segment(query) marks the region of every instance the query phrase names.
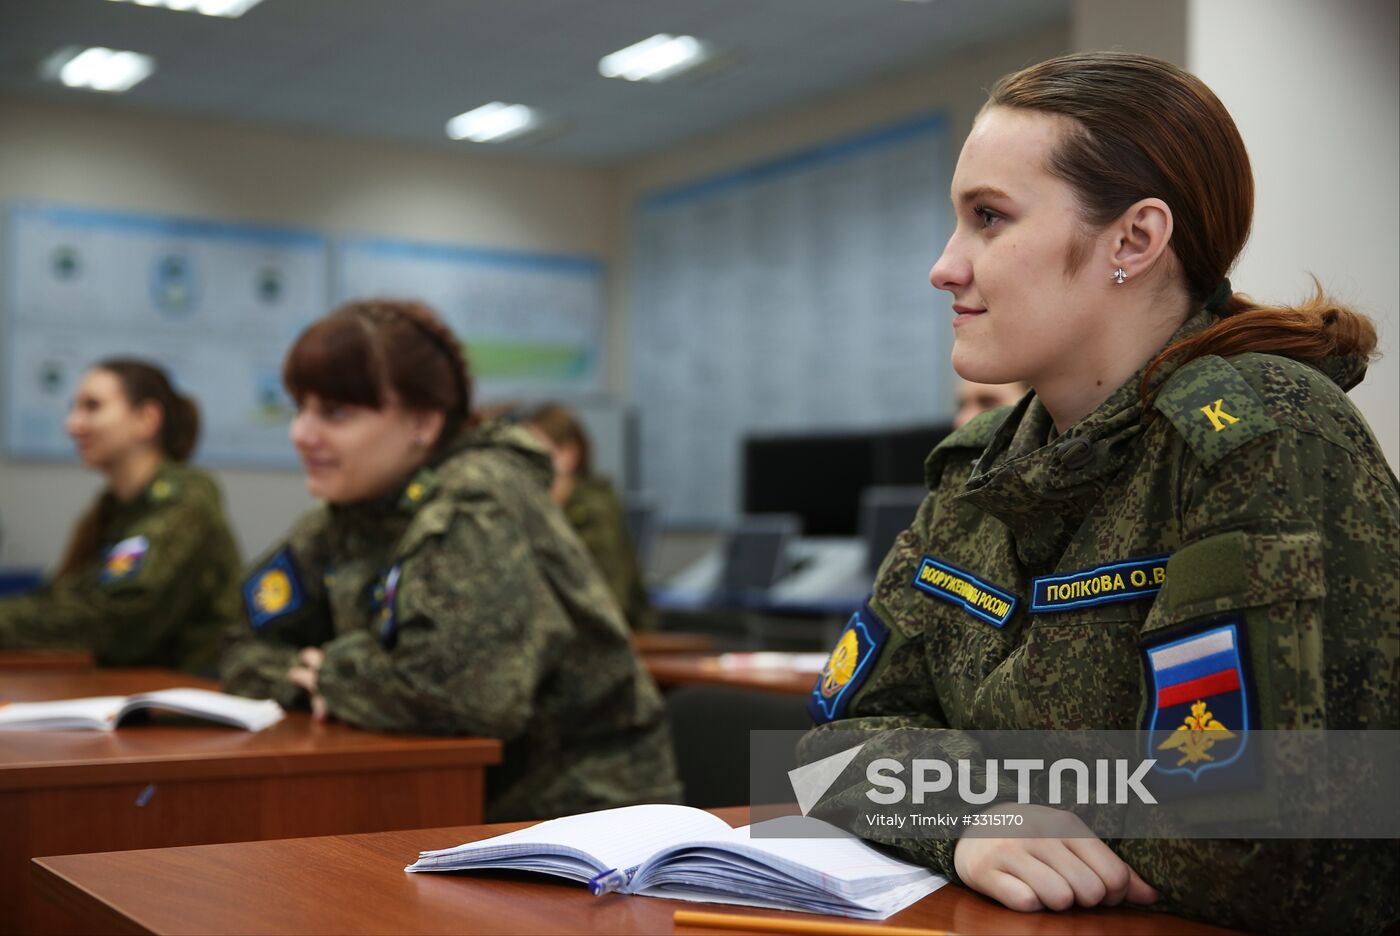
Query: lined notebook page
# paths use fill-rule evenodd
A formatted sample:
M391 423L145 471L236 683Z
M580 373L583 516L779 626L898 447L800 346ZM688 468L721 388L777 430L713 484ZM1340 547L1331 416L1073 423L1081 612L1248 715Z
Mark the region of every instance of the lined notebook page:
M482 860L525 854L546 855L568 849L595 857L601 870L630 868L642 863L655 852L696 840L730 839L736 831L718 817L692 807L647 804L606 810L545 821L534 826L476 843L422 853L423 860L450 856Z
M251 699L197 688L173 688L131 696L127 706L127 711L150 706L226 722L255 731L259 731L281 720L285 715L275 701Z
M735 830L737 840L746 848L776 859L767 863L786 870L804 868L820 873L828 890L849 897L859 897L869 893L871 884L888 885L926 876L928 870L885 854L848 832L836 837L816 837L819 830L835 835L835 827L811 817L789 816L761 823L767 833L777 832L798 837L774 838L751 836L752 825Z
M114 725L118 713L127 699L119 695L68 700L22 703L12 703L0 706L0 728L10 727L36 730L60 727L92 727L109 728Z

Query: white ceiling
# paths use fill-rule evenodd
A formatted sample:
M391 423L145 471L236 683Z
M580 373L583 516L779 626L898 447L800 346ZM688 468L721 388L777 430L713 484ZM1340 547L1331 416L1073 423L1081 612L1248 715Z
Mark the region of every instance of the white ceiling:
M437 146L529 151L533 157L592 163L625 160L909 66L930 62L967 46L1064 20L1069 0L936 0L926 3L891 0L267 0L237 20L97 0L0 0L0 92L19 96L92 101L100 98L107 106L306 128ZM604 79L595 70L599 57L658 32L687 33L718 46L728 61L706 74L656 84ZM65 45L101 45L154 55L157 73L127 94L111 96L48 85L36 78L37 63ZM557 132L497 145L448 141L442 128L448 118L494 99L529 104L558 119Z

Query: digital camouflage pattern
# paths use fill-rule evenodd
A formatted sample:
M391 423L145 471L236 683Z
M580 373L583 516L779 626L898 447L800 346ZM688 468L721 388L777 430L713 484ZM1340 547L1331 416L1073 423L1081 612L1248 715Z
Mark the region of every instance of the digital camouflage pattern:
M626 527L623 508L611 485L602 478L577 478L564 510L565 515L601 571L604 579L632 629L636 631L652 629L655 625L655 612L648 599L643 575L635 546Z
M56 576L36 592L0 601L0 649L89 648L101 666L157 666L208 676L216 669L223 629L241 617L239 591L242 569L237 547L228 526L216 481L198 469L166 460L143 492L122 504L109 492L102 494L96 507L101 513L102 546L98 554L74 573Z
M497 737L505 742L504 763L488 772L487 815L490 822L546 817L644 802L679 802L680 791L660 694L630 647L628 631L592 561L548 495L551 460L524 429L490 426L465 432L448 453L421 470L397 493L378 502L314 508L256 567L243 593L249 617L239 625L221 668L229 692L275 699L285 707L306 706L305 694L285 679L300 647L320 646L325 653L318 684L332 716L370 730Z
M1207 357L1159 371L1154 410L1143 413L1136 376L1062 437L1035 396L976 419L933 450L925 467L930 493L878 571L870 606L890 634L840 719L814 730L804 743L804 757L842 747L833 729L1137 729L1151 701L1140 646L1161 636L1200 633L1224 615L1243 620L1260 729L1400 729L1400 488L1365 423L1343 392L1364 374L1364 361L1331 361L1327 373L1281 357L1251 353L1232 358ZM1376 931L1396 918L1400 862L1393 842L1127 839L1107 843L1164 897L1154 908L1250 929ZM1136 598L1096 596L1080 606L1032 614L1032 579L1168 555L1161 591ZM1016 598L1001 627L989 598L979 616L914 584L927 556ZM880 838L953 879L955 840L908 841ZM836 804L859 788L840 781L830 801ZM1177 335L1208 325L1208 313L1199 313ZM924 584L955 593L960 587L936 576Z

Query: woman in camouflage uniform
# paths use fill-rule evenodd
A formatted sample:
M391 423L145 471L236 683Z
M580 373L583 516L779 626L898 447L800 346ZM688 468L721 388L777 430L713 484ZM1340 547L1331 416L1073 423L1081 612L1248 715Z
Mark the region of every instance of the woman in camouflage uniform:
M991 383L1026 380L1035 393L974 420L939 444L926 463L929 496L883 563L870 600L847 632L810 701L820 727L806 742L819 747L831 729L1144 729L1209 720L1211 729L1394 729L1400 726L1400 624L1397 620L1398 482L1346 391L1361 379L1376 339L1370 322L1318 293L1296 308L1264 306L1231 289L1226 276L1248 237L1254 185L1243 141L1223 105L1197 78L1163 61L1125 54L1089 53L1051 60L1007 77L996 86L964 145L951 185L957 226L929 278L953 296L954 368L966 379ZM1380 928L1396 917L1397 863L1393 842L1094 839L1081 824L1068 837L904 841L906 854L1016 909L1136 902L1231 925L1270 930ZM1063 830L1078 818L1055 809Z
M459 343L429 308L414 303L375 301L348 303L308 329L289 351L283 380L299 407L291 431L311 493L322 501L257 563L245 586L246 617L222 663L228 690L303 707L376 731L491 736L505 741L504 763L488 775L487 814L492 821L534 818L635 803L677 800L679 791L660 694L631 649L627 629L590 557L549 497L550 457L523 428L469 425L470 385Z
M636 548L627 529L622 506L611 484L593 473L590 441L574 413L561 403L545 403L528 414L525 423L550 450L553 458L554 478L550 493L593 558L632 630L649 630L655 625L655 613L649 601Z
M66 426L83 461L106 475L108 485L77 525L57 575L36 592L0 602L0 648L90 647L100 665L166 667L207 675L215 669L222 630L239 616L240 560L224 514L220 491L212 477L184 463L198 442L198 410L191 400L175 393L163 370L142 361L111 358L83 375Z

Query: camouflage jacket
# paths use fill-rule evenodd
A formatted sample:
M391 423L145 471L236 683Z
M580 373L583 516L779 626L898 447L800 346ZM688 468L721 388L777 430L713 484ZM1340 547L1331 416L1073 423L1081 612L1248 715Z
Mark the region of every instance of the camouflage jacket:
M76 572L57 576L36 592L0 602L0 649L87 647L104 666L155 666L210 676L216 667L222 630L240 616L239 584L242 572L238 550L224 515L221 495L215 480L197 468L166 461L145 489L129 502L120 502L109 492L101 495L96 508L101 514L102 550Z
M1364 374L1364 362L1335 360L1327 373L1285 358L1251 352L1229 359L1207 356L1157 374L1153 411L1144 414L1135 377L1063 436L1055 436L1049 415L1034 395L975 420L937 446L926 463L928 496L879 569L865 614L871 633L887 635L860 651L870 659L818 682L811 707L822 725L806 741L818 745L829 728L1137 729L1161 712L1165 696L1152 692L1152 647L1232 638L1244 688L1216 696L1221 711L1253 711L1257 728L1400 728L1399 484L1346 392ZM1157 908L1231 925L1270 930L1377 929L1396 917L1397 853L1388 842L1135 839L1108 843L1164 897ZM883 839L954 879L953 840L909 842ZM1178 335L1209 323L1201 312Z
M493 821L544 817L642 802L676 801L680 793L660 694L630 647L628 632L597 570L547 492L552 470L548 457L522 429L490 427L466 432L445 455L416 472L397 493L377 502L319 507L301 518L289 536L258 561L244 588L246 615L223 659L222 673L229 692L272 697L287 707L307 704L303 693L285 679L300 647L320 646L326 653L317 682L332 717L375 731L490 736L505 741L504 763L489 773L487 815Z
M602 478L578 478L564 509L565 515L601 571L605 581L633 630L648 630L655 626L655 614L647 595L644 579L636 550L626 527L622 506L611 485Z

